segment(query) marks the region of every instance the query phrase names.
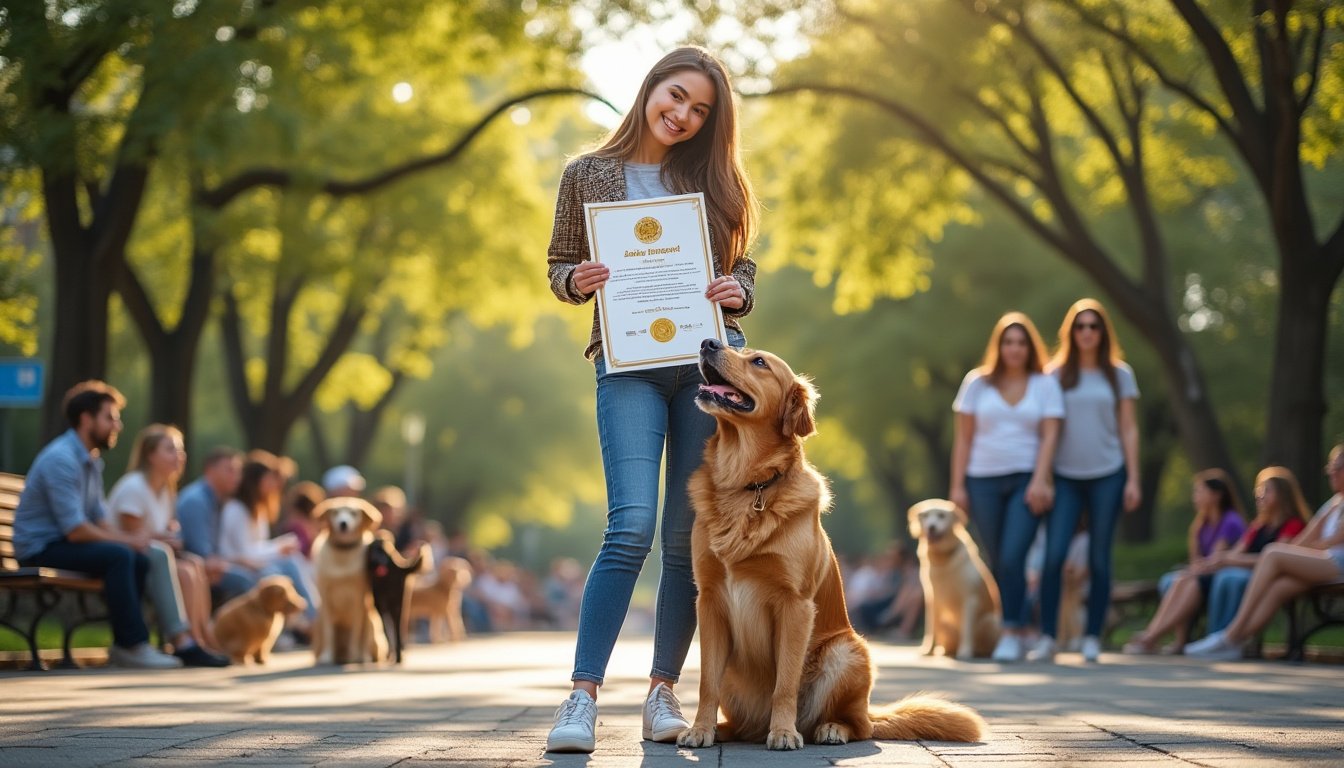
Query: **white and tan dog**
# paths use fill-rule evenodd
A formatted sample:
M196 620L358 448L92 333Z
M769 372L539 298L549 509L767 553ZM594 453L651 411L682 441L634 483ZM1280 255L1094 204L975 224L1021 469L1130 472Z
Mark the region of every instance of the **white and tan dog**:
M334 497L324 501L314 509L313 515L321 521L322 528L312 547L316 583L320 597L317 626L313 639L313 650L317 664L334 664L376 662L387 659L387 640L381 619L374 606L368 573L367 550L381 521L381 514L369 502L353 497Z
M966 527L966 513L951 502L943 499L929 499L912 506L907 513L910 534L917 540L925 607L925 627L922 651L925 655L941 654L962 659L990 656L1001 633L1000 595L996 584Z

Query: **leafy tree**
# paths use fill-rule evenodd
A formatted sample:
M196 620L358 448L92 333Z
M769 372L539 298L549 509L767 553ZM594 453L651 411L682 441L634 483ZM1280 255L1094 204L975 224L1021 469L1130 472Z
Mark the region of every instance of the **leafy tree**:
M865 228L816 227L799 235L790 254L822 274L845 272L837 284L848 301L861 301L865 284L887 294L918 282L928 238L965 216L965 192L975 186L1053 251L1083 269L1158 356L1183 445L1197 466L1233 466L1202 368L1181 323L1183 255L1172 251L1169 216L1208 200L1243 177L1259 196L1244 212L1250 226L1269 231L1279 297L1261 461L1288 464L1314 489L1320 455L1330 298L1344 266L1344 219L1340 218L1339 110L1344 101L1344 9L1329 3L1066 0L928 0L898 5L864 2L817 4L745 3L737 7L748 23L784 7L803 10L810 47L805 55L771 73L771 95L791 98L776 120L826 144L846 146L834 162L872 170L864 179L846 178L847 188L814 186L823 171L813 163L797 163L794 190L844 202L843 216ZM888 248L865 249L860 242L872 231L884 234ZM833 209L815 205L809 224L827 217Z

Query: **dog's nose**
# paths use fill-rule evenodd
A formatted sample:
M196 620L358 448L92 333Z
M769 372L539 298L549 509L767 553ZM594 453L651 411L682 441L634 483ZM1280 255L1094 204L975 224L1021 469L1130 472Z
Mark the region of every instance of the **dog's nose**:
M721 350L724 348L724 344L716 338L707 338L702 341L701 348L702 353Z

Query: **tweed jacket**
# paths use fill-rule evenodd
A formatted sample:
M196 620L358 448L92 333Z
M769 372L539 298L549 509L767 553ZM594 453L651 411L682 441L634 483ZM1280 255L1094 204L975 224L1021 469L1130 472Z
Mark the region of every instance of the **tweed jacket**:
M566 167L560 181L553 232L548 252L548 271L551 289L560 300L575 305L582 304L592 299L592 294L584 295L574 289L570 277L577 265L590 258L583 205L587 203L614 202L627 199L623 160L588 154L575 158ZM743 306L736 310L723 308L726 327L742 332L737 320L753 310L756 264L745 255L734 264L733 274L744 291L745 299ZM595 304L590 339L584 354L591 361L601 350L601 336L598 309ZM716 251L713 259L716 277L721 275L721 259Z

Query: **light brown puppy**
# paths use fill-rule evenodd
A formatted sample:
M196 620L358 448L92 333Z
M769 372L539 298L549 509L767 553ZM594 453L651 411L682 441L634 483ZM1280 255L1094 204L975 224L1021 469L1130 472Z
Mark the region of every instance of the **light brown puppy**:
M871 738L970 741L978 740L986 726L975 710L932 696L914 695L881 712L869 712L873 675L867 645L848 622L839 568L820 518L831 502L827 481L806 461L802 441L814 432L814 388L777 357L757 350L734 350L711 338L702 344L700 369L705 380L696 403L717 420L717 431L706 444L703 464L691 478L689 490L696 513L692 541L702 662L699 708L693 725L677 738L682 747L705 747L719 740L764 741L769 749L799 749L805 741L832 744ZM720 707L726 719L715 726Z
M290 579L286 576L274 575L263 578L248 592L226 602L218 611L214 620L213 630L220 650L236 664L255 661L259 664L265 663L284 625L285 618L307 608L307 601L296 592Z
M940 654L965 659L991 656L1001 631L1001 606L998 588L966 527L966 513L950 501L930 498L913 506L907 511L910 535L917 540L925 607L925 632L921 651L926 655Z
M425 618L429 623L430 642L437 643L465 640L467 634L462 615L462 593L472 580L471 566L466 560L458 557L446 557L437 565L436 578L430 583L417 583L411 595L410 619Z
M325 500L314 509L313 515L321 521L321 529L314 541L312 549L316 583L320 597L317 625L312 641L316 664L333 664L378 662L386 659L388 647L382 621L375 608L368 575L367 550L381 521L381 514L369 502L353 497L333 497Z

